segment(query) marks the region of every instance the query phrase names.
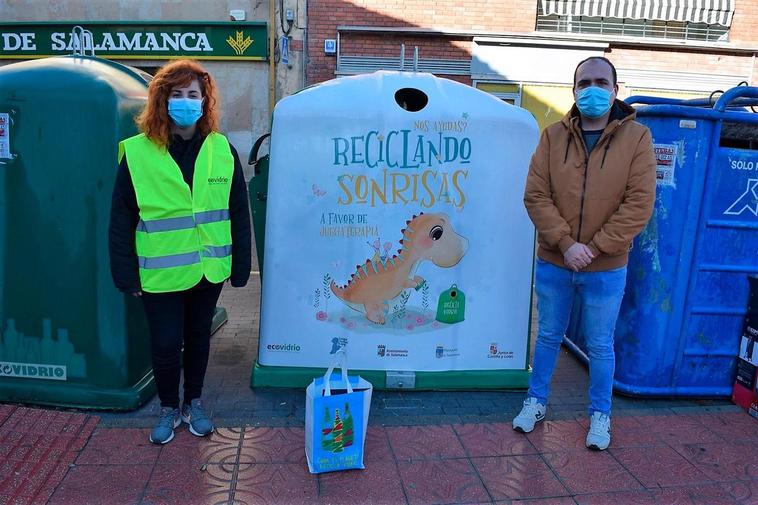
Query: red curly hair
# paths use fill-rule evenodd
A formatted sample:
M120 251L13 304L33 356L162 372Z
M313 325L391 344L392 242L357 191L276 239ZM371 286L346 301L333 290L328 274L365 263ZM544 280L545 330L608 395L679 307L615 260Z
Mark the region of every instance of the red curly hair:
M213 79L200 64L194 61L182 59L170 62L161 68L149 84L147 104L144 109L136 118L136 122L140 130L145 133L147 137L160 146L165 146L169 144L171 121L168 114L168 99L173 88L186 86L197 79L203 98L203 114L196 124L201 134L205 136L214 131L219 131L219 119L216 107L218 102L216 85Z

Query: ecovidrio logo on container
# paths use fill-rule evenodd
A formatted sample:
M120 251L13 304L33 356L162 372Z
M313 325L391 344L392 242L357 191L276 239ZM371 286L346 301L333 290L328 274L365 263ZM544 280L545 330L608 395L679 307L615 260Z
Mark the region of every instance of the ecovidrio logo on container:
M60 380L64 381L67 380L67 367L62 365L39 364L29 363L0 362L0 377L32 378L33 379Z
M287 343L283 344L268 344L265 349L272 352L285 352L296 353L301 351L301 347L297 344L292 344Z

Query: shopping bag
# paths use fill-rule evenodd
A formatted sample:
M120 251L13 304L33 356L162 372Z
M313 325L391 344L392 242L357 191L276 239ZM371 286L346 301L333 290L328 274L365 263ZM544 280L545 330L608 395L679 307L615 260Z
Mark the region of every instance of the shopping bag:
M359 376L348 376L344 355L339 364L341 374L333 373L336 365L331 365L323 377L314 379L306 390L305 448L309 471L314 474L342 470L365 468L363 462L364 447L373 385Z

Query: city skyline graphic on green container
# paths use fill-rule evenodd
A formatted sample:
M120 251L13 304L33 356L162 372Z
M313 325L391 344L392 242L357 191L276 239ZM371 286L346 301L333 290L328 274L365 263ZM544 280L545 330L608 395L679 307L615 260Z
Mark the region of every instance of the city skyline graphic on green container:
M57 329L57 339L53 339L52 320L45 317L42 322L42 337L31 335L26 335L18 330L14 319L8 319L0 341L0 376L27 378L66 380L68 378L84 378L88 375L85 354L76 353L69 336L69 331L64 328ZM39 365L50 365L56 367L64 367L63 375L54 374L47 376L45 367Z

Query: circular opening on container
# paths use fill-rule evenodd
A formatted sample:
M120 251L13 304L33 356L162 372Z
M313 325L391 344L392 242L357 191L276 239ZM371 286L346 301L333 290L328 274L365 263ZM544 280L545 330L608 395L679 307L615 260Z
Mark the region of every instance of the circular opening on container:
M451 298L455 298L457 294L457 292L452 290L450 294Z
M417 112L423 109L428 103L428 96L421 90L413 88L402 88L395 93L395 99L398 105L405 110L412 112Z

